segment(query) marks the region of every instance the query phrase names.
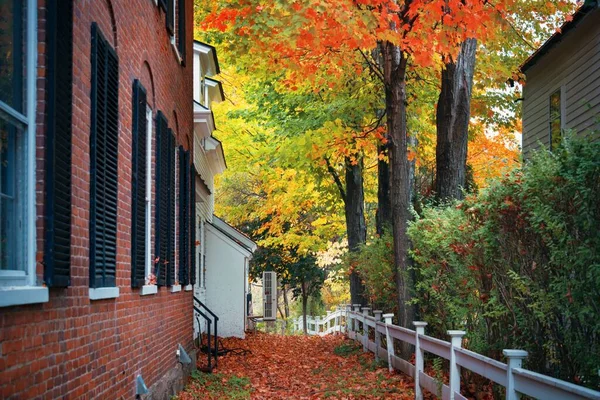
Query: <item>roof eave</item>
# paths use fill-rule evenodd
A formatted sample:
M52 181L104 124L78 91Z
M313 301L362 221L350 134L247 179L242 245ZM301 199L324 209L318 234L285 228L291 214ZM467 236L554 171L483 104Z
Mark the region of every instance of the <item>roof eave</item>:
M593 10L600 7L600 2L596 1L597 2L581 6L573 15L572 20L566 22L541 46L520 65L519 70L524 73L534 65L542 58L556 45L561 42L564 36L571 31Z

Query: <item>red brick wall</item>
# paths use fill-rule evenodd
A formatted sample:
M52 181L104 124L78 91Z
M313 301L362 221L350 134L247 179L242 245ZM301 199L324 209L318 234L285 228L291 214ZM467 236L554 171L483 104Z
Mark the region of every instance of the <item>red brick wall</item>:
M140 296L140 289L132 289L130 279L131 269L130 260L132 83L139 78L146 89L155 114L159 109L168 117L171 128L176 129L172 116L176 113L178 122L178 142L187 149L193 131L192 102L192 70L193 0L187 0L187 66L179 65L165 27L165 15L152 0L75 0L74 14L73 99L71 287L64 289L50 289L50 302L42 304L0 308L0 398L73 398L134 399L134 378L141 373L149 387L178 363L175 354L178 342L190 350L192 346L192 292L171 293L169 288L161 287L156 295ZM120 127L119 156L119 197L117 278L120 294L118 299L89 301L89 163L91 52L91 22L97 22L104 36L115 46L119 59L120 84L119 91ZM37 244L38 278L43 279L43 238L44 78L44 0L39 0L38 125L37 158Z

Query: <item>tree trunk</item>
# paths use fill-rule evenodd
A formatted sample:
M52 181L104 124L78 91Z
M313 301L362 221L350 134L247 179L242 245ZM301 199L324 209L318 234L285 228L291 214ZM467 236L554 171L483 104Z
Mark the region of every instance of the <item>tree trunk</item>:
M407 155L408 145L406 119L406 57L399 47L389 42L384 42L380 45L382 50L388 134L390 139L390 189L392 212L394 256L394 272L397 290L398 310L398 321L400 326L408 327L412 324L414 316L414 306L406 304L412 298L413 282L408 270L408 260L409 240L407 234L407 223L410 216L409 208L411 183L409 179L410 164ZM403 348L401 350L403 356L407 357L411 347Z
M285 317L286 321L289 317L290 313L289 308L288 291L286 285L284 285L283 288L283 297L284 303Z
M366 243L366 227L364 211L364 194L362 170L363 170L363 163L362 158L358 158L358 162L353 166L349 158L345 159L345 179L346 183L345 200L345 213L349 252L359 251L359 245ZM351 270L350 279L350 291L352 304L368 305L364 293L365 289L357 272Z
M392 225L392 216L390 194L390 180L389 163L385 160L378 160L378 207L376 213L376 233L379 235L383 235L385 228ZM384 144L380 144L378 147L378 154L384 153L384 154L388 155L388 146Z
M468 134L468 128L470 116L470 107L477 43L476 39L467 39L462 45L456 61L449 62L444 65L441 75L441 90L437 107L436 119L437 133L436 156L436 175L435 192L438 200L457 199L462 199L466 181L466 169Z
M303 283L302 281L301 288L302 305L303 321L303 330L305 335L309 334L308 333L307 328L307 306L308 296L304 281Z

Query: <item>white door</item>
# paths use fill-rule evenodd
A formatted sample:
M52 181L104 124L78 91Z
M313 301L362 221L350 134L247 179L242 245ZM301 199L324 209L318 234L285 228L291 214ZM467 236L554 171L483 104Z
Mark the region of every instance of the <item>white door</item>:
M194 286L194 296L199 299L202 303L206 304L206 289L205 246L204 223L201 218L200 213L196 210L196 237L199 245L195 247L195 252L194 256L196 257L195 263L196 267L196 282ZM199 332L206 332L206 322L202 316L197 316L197 312L194 312L194 339L198 336Z

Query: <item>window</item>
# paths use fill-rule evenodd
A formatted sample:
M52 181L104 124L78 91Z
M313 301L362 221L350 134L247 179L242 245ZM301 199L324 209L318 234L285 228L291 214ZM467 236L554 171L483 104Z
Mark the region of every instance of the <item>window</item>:
M177 46L182 63L185 63L186 55L186 27L185 23L186 13L185 6L186 0L178 0L177 3L178 8L177 11L178 18L177 19Z
M119 79L118 58L116 52L105 39L96 23L92 23L92 58L91 107L90 162L91 171L90 181L90 298L94 300L104 298L117 297L119 292L116 286L116 273L118 194L118 94Z
M171 195L173 198L174 215L172 232L174 245L173 260L174 262L172 266L170 283L171 287L171 292L175 293L181 291L180 277L181 261L180 235L182 235L182 227L179 218L181 218L181 209L180 207L182 199L180 197L182 193L179 186L180 172L180 162L178 149L174 140L173 157L173 163L174 179L178 179L174 183Z
M166 0L166 27L167 31L171 37L171 43L178 59L181 64L185 65L186 39L185 29L186 31L185 20L186 15L185 4L186 0Z
M153 127L153 122L152 109L147 105L146 112L146 125L147 129L146 154L146 207L145 220L146 234L145 238L146 250L145 258L146 262L145 267L145 276L148 277L152 272L152 265L153 263L151 251L152 217L152 173L151 175L152 167L152 149Z
M35 221L36 217L35 198L35 149L36 75L37 31L36 27L37 15L37 2L33 0L14 2L4 2L0 4L0 21L3 32L0 41L0 289L0 306L44 302L48 301L48 288L37 286L35 264Z
M148 178L151 174L151 165L148 159L152 157L148 150L149 143L151 147L152 125L152 113L147 104L146 90L139 81L135 79L133 87L132 146L133 157L132 162L132 213L131 246L132 268L131 283L132 287L139 287L144 286L146 278L149 274L149 226L150 221L149 214L151 190Z
M175 271L174 254L175 242L175 140L172 130L168 128L168 122L163 113L159 111L156 118L156 172L155 176L156 194L155 225L155 273L158 286L169 286L173 284Z
M561 142L562 132L564 121L562 102L562 96L561 89L558 89L550 95L549 108L550 106L549 115L549 129L550 149L555 150L559 146Z

